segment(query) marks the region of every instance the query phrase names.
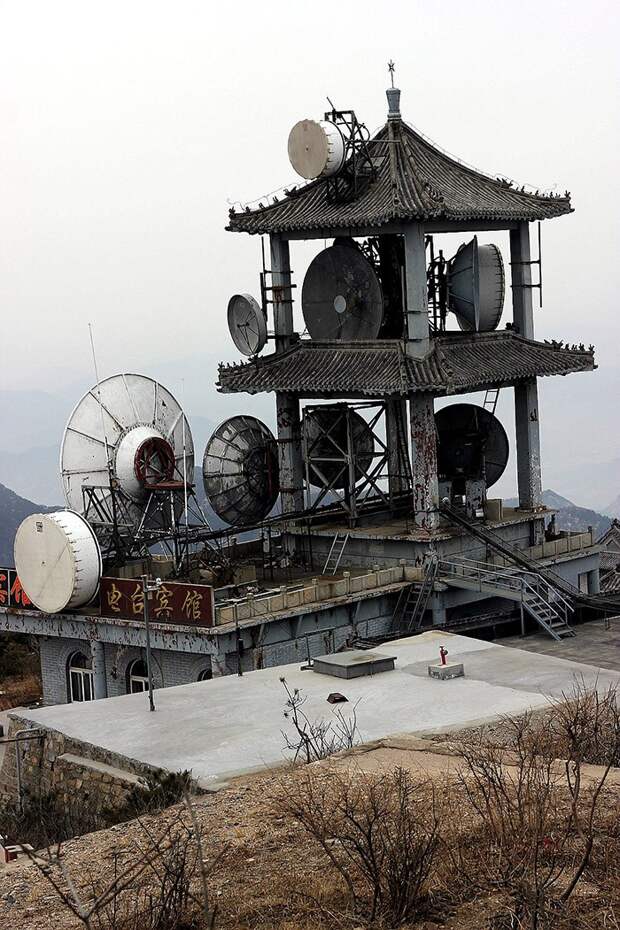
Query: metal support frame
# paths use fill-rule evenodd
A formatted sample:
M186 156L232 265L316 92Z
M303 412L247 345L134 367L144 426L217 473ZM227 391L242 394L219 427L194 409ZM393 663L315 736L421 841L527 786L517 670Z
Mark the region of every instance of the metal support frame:
M354 525L361 512L367 504L381 501L388 509L391 505L389 487L389 467L390 455L388 445L377 432L380 422L386 413L386 404L382 402L360 402L360 403L325 405L307 405L305 411L332 409L338 412L328 429L323 429L311 443L303 430L302 443L305 469L306 501L307 512L317 510L329 494L332 505L336 501L348 515L350 525ZM361 466L355 444L352 414L363 410L370 415L367 424L373 435L375 447L370 466L366 469ZM342 429L343 421L346 425L346 445L334 433ZM337 467L331 478L325 474L325 463ZM318 495L312 500L311 487L319 487ZM319 445L323 443L323 452L319 454ZM328 455L324 454L327 443ZM336 488L336 484L345 486Z
M344 165L336 175L326 179L326 191L328 199L334 202L346 202L355 199L360 193L362 188L374 178L376 173L367 144L370 138L369 132L364 124L359 122L353 110L337 110L333 108L324 114L324 118L338 126L343 136L345 144Z

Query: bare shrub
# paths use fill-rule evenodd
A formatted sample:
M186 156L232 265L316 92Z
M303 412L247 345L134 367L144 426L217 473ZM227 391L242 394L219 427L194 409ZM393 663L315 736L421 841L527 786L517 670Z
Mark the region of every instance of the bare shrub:
M541 720L530 714L502 719L511 751L482 739L464 741L460 748L466 767L459 777L461 790L475 816L469 836L458 844L456 855L459 871L470 887L507 893L511 902L505 914L498 917L497 926L534 930L549 925L566 906L587 869L594 848L597 815L608 773L620 750L620 729L617 725L617 700L612 690L601 697L581 687L553 704L549 720ZM607 760L604 767L584 781L583 756ZM560 752L566 756L562 762L557 759Z
M199 925L207 930L214 930L218 909L211 904L208 886L208 877L217 865L223 853L207 865L204 855L196 817L189 796L185 793L185 810L180 810L170 824L156 832L140 819L142 840L129 855L112 855L110 877L91 877L87 888L68 870L61 844L40 853L23 850L51 885L65 907L89 930L184 930Z
M322 719L311 721L302 709L307 699L298 688L291 690L284 677L279 678L286 692L287 698L285 706L284 716L292 725L294 732L292 737L282 731L286 748L293 752L293 762L301 761L309 763L324 759L335 753L351 748L361 741L357 725L356 703L353 708L350 717L345 716L339 708L332 712L332 720Z
M398 768L387 774L359 775L309 772L279 794L277 807L298 821L320 846L345 883L350 915L371 921L382 919L391 927L414 919L421 913L427 900L429 882L438 848L440 815L438 803L431 782L415 784L406 770Z

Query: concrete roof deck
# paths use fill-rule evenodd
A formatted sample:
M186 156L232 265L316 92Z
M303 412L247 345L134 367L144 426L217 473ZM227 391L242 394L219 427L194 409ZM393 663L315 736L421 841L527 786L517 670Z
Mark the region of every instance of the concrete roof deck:
M97 745L121 756L173 771L189 769L204 788L234 776L270 768L287 760L282 732L288 725L283 716L286 695L280 679L284 676L291 688L300 688L306 698L304 711L310 719L328 719L333 710L326 700L330 691L341 690L349 700L338 707L347 715L355 709L361 740L368 741L392 735L444 731L493 719L500 715L545 706L549 695L558 696L572 687L576 677L604 689L609 683L620 683L620 674L575 662L533 654L453 634L430 632L388 643L390 654L397 656L395 670L338 684L332 677L301 670L299 664L278 667L155 691L156 713L149 713L146 694L127 695L83 704L60 705L19 713L34 725L57 730L81 742ZM440 644L449 649L449 661L464 662L466 677L445 682L429 679L426 665L436 661Z

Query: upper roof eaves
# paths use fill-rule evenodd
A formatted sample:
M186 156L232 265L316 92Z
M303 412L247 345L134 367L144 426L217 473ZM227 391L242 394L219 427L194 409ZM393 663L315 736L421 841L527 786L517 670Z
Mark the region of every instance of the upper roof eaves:
M252 210L230 211L228 230L253 234L302 232L323 229L348 229L366 227L380 227L397 222L442 220L450 222L511 222L543 220L572 212L569 195L530 193L506 180L488 176L453 159L404 122L397 121L385 126L368 142L370 153L376 166L376 176L354 201L336 203L328 200L328 181L321 178L286 192L281 200ZM394 146L394 157L390 158L390 145ZM388 140L392 131L394 142Z

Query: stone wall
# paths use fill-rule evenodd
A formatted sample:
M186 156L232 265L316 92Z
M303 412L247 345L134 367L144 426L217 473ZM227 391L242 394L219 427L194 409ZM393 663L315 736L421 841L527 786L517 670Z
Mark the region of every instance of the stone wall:
M143 783L144 778L157 771L142 763L122 757L95 746L74 740L57 731L42 728L42 737L8 744L0 771L0 796L7 800L16 800L18 793L16 752L20 753L22 795L41 796L53 791L68 801L88 804L91 809L100 809L121 807L135 788ZM13 737L18 731L35 729L30 721L11 715L8 737Z

